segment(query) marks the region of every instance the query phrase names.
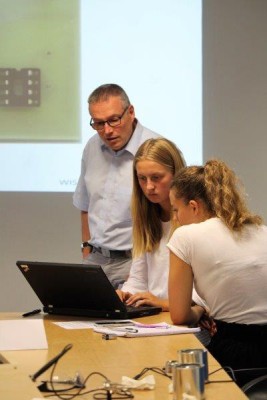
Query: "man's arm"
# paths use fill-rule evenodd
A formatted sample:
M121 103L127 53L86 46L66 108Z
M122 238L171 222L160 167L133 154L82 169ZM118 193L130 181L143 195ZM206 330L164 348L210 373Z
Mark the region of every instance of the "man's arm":
M86 241L90 240L90 233L88 221L88 212L82 211L81 212L81 222L82 238L82 242L86 242ZM90 247L85 247L82 249L83 257L84 258L86 258L90 253L91 252Z

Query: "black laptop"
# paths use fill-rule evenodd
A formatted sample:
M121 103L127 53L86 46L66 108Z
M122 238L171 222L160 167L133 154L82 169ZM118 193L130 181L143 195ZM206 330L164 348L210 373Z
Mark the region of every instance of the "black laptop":
M157 314L163 310L159 307L152 307L148 306L136 307L128 307L121 301L114 288L108 279L101 266L97 265L71 264L46 262L26 261L17 261L16 264L36 294L43 305L43 312L50 314L84 316L95 318L130 319L145 316Z

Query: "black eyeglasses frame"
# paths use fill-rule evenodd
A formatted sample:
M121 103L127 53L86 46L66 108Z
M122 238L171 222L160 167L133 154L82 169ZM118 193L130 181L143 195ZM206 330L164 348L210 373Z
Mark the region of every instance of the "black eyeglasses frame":
M114 116L114 117L104 121L94 121L92 117L90 121L90 126L95 130L99 131L103 130L106 123L111 127L115 127L120 125L121 124L121 120L125 114L128 109L129 109L129 105L125 108L120 116ZM97 124L99 124L102 126L97 128Z

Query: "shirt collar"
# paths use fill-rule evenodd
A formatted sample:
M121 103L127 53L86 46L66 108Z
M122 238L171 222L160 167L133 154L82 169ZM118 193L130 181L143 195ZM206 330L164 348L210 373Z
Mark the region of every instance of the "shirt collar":
M102 150L107 150L112 153L118 155L122 154L126 151L130 153L134 156L135 156L136 152L141 144L142 135L143 127L139 122L140 121L136 120L136 126L134 131L130 139L127 144L122 150L116 151L116 152L111 149L99 138L101 142L101 146Z

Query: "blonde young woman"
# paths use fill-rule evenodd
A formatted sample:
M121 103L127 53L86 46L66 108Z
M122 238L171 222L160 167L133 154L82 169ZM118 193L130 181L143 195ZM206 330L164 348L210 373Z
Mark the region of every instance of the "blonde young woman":
M149 305L160 306L164 310L168 310L168 290L169 252L166 245L170 235L171 223L171 206L169 196L169 191L172 180L174 176L185 164L183 157L179 149L170 141L164 138L149 139L140 146L135 156L133 164L133 172L134 176L132 202L133 236L133 261L130 272L129 278L118 292L121 299L130 305Z
M170 141L164 138L148 140L141 145L136 154L133 165L133 172L134 176L132 202L133 232L133 261L128 279L123 285L121 290L117 291L122 300L129 305L140 306L144 304L161 307L163 311L169 311L168 290L169 258L169 252L166 246L171 232L171 206L169 196L170 185L176 173L185 166L185 161L179 149ZM193 300L202 305L202 301L194 291ZM206 336L201 335L200 339L205 344Z
M209 313L215 320L217 331L213 336L208 348L222 366L229 366L234 369L267 368L267 228L260 217L251 213L246 205L235 174L222 161L212 160L206 163L204 167L188 167L178 172L171 186L170 196L174 217L181 226L175 230L168 244L170 251L169 297L171 318L175 324L195 324L200 320L205 312L203 307L191 305L191 295L193 284L201 297L206 302ZM237 384L242 385L254 376L266 374L267 370L236 372Z

